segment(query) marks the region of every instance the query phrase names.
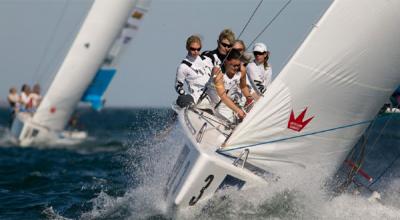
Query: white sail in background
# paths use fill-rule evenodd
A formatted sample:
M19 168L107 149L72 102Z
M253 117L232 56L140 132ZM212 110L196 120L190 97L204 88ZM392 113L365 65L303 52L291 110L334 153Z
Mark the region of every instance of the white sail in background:
M150 0L136 0L133 9L130 14L125 24L111 48L103 65L105 67L112 67L116 65L118 61L118 59L122 54L124 49L131 41L136 35L138 31L143 20L144 15L148 12L151 2Z
M151 0L136 0L133 9L130 14L127 20L123 26L118 36L114 41L111 48L106 56L102 65L98 70L95 77L87 89L82 97L81 101L91 104L93 110L101 110L104 106L104 100L103 96L107 88L117 71L117 67L119 59L125 50L124 50L136 35L139 29L142 22L144 15L149 11Z
M326 169L326 175L331 175L342 162L347 154L364 132L369 123L379 111L382 106L400 83L400 0L335 0L301 46L276 78L263 97L235 130L222 150L236 155L246 148L250 148L249 162L279 174L283 166L302 167L318 166Z
M39 107L33 118L34 123L39 124L52 130L62 130L65 126L80 99L105 59L113 43L117 37L133 9L134 4L134 0L95 0L72 46Z

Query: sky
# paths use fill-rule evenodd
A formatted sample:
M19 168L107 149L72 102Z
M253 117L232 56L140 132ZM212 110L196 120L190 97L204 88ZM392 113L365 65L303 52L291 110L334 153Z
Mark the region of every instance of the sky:
M270 62L273 69L273 74L277 75L333 0L292 0L288 6L263 33L262 31L271 20L285 4L288 0L264 0L245 29L246 24L260 0L152 0L149 11L146 15L135 38L127 47L118 64L118 71L105 95L107 106L132 107L169 107L177 97L174 87L174 83L177 67L186 54L185 45L187 37L193 34L199 34L202 38L204 50L211 50L216 48L218 35L224 28L231 28L237 35L244 29L241 38L251 52L251 46L247 45L254 41L266 43L268 48L271 52ZM93 0L0 0L0 103L5 101L10 86L15 86L19 89L23 83L32 84L38 82L42 85L44 94L49 86L63 60L87 13L91 6Z

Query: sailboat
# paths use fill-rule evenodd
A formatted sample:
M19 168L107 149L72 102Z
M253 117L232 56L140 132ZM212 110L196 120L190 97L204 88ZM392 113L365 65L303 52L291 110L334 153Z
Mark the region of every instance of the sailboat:
M379 111L381 107L400 83L400 12L400 1L386 0L334 0L303 42L275 79L262 98L258 101L240 124L233 126L222 121L208 112L192 107L182 109L174 107L178 114L179 124L187 138L165 187L165 198L171 205L181 207L193 206L215 194L216 191L229 187L243 189L286 180L285 184L296 184L295 180L290 181L290 175L296 175L302 179L311 181L316 174L322 179L332 177L347 155Z
M88 137L85 131L68 131L64 130L72 114L80 100L91 103L94 109L99 110L103 107L104 102L102 97L108 85L116 71L116 64L121 51L133 37L143 16L147 12L150 1L142 0L95 0L70 49L36 112L32 115L24 112L17 114L11 126L11 132L20 146L28 146L33 144L78 143Z

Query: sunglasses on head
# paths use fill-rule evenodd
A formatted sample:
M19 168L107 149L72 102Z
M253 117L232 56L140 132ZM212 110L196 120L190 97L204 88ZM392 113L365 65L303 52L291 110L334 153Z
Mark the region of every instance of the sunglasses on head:
M190 49L189 47L190 51L200 51L201 49L201 47L197 48L190 47Z
M227 48L231 48L233 46L231 44L227 44L223 42L220 42L221 45Z
M265 52L256 52L258 51L252 53L256 56L261 55L263 55L267 53Z

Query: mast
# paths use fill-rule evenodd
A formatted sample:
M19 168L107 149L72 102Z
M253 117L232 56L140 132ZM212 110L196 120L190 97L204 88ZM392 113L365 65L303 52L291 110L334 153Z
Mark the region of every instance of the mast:
M33 122L39 124L52 130L63 130L71 115L86 89L93 79L107 55L113 43L117 37L131 12L134 5L134 0L95 0L78 34L54 79L37 111L33 117Z

